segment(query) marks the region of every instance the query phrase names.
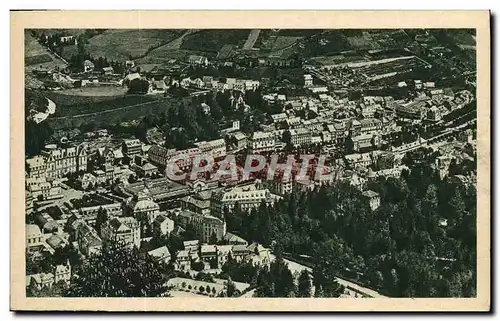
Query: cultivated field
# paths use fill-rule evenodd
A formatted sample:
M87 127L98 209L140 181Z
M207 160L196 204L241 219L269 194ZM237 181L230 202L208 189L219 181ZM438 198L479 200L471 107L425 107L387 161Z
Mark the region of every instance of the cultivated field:
M90 38L89 43L85 46L90 55L94 57L105 57L111 60L123 61L132 58L136 58L146 54L153 46L160 46L171 41L181 35L185 31L179 30L166 30L144 29L131 30L127 29L121 30L115 29L113 30L108 30L101 34Z
M38 43L38 41L27 31L25 31L25 65L28 70L33 70L31 69L42 67L50 69L57 67L65 67L66 65L63 61L59 59L48 50Z

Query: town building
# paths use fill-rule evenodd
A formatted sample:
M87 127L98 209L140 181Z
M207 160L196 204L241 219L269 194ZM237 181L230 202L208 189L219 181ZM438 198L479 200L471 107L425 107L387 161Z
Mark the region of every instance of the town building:
M218 140L206 141L200 142L196 144L201 154L206 155L208 155L214 158L215 160L223 158L226 156L226 144L224 139L216 139Z
M272 132L255 132L248 138L248 145L249 153L257 153L275 151L276 139Z
M379 206L380 208L380 195L376 192L369 190L362 193L363 197L365 198L368 203L368 204L372 211L376 210Z
M313 85L313 77L309 74L305 74L304 77L304 87L309 88L307 87L312 87Z
M102 245L102 241L97 233L91 226L86 223L82 223L78 225L76 232L76 239L80 252L85 255L89 255L97 253L101 251Z
M122 242L126 245L136 246L139 249L141 240L140 233L140 224L135 218L131 217L123 217L119 218L115 217L107 221L102 225L101 230L101 234L103 239L108 241L117 242Z
M210 198L211 194L209 193L200 192L193 195L186 196L180 199L181 209L191 211L199 214L204 215L210 214Z
M305 146L311 144L312 136L311 131L305 128L299 128L295 129L291 129L290 131L291 143L295 146L299 147L301 146Z
M67 263L63 265L64 264L57 265L54 270L54 284L57 284L61 282L68 284L70 283L71 275L71 266L68 261Z
M88 222L94 222L98 214L99 210L103 210L107 213L108 217L122 216L123 212L122 203L109 203L111 204L106 204L91 206L82 207L78 209L75 209L70 212L73 214L77 214L83 219Z
M234 208L237 202L242 210L246 211L259 206L263 201L268 204L272 204L275 199L268 189L257 188L255 184L242 186L232 188L217 192L212 194L211 205L211 214L222 219L225 207L230 213L234 211Z
M171 255L169 250L168 250L167 246L164 246L148 251L148 254L152 256L159 262L161 262L167 264L169 263L171 259Z
M178 214L179 224L184 228L190 224L193 226L198 236L202 242L208 243L214 241L219 241L223 238L226 233L226 225L225 221L213 216L207 215L203 215L193 212L185 210Z
M136 155L141 155L143 151L142 148L142 144L139 139L127 139L122 142L122 154L130 160L133 160Z
M55 145L47 145L41 153L42 156L45 160L46 168L46 172L45 176L48 178L60 178L68 174L87 170L88 155L85 147L81 145L75 147L59 148Z
M160 213L160 207L153 199L150 195L149 191L146 187L144 189L127 201L127 210L132 216L141 221L153 222Z
M89 60L85 60L83 66L84 64L84 70L82 71L87 72L91 72L93 71L95 66L94 67L94 63Z
M32 224L27 224L26 227L26 244L27 252L35 252L40 251L43 247L43 235L38 225Z
M246 148L247 146L247 136L243 132L237 131L239 132L236 132L231 135L232 139L233 142L236 147L237 150L241 150Z
M153 222L153 234L160 237L168 236L174 229L174 221L167 217L166 215L161 214L157 216Z
M225 243L231 245L244 245L244 246L248 245L248 242L244 239L232 233L227 232L223 239Z
M190 55L188 59L189 64L193 65L206 66L208 65L208 61L207 57L195 55Z
M26 170L28 174L28 177L33 178L45 177L47 167L44 156L37 155L37 156L30 158L26 160Z

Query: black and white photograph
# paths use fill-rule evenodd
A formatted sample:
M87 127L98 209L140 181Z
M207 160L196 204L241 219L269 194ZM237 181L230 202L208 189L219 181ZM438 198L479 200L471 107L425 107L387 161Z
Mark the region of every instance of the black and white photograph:
M24 34L24 146L24 177L16 180L24 189L22 205L25 222L24 230L25 298L166 298L206 299L207 306L215 298L316 298L369 300L403 298L478 298L478 153L477 30L473 28L240 28L59 28L25 28Z

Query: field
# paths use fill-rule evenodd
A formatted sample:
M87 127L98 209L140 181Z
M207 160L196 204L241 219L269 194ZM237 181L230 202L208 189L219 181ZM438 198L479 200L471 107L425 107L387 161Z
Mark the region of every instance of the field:
M140 57L148 52L152 46L160 46L173 40L181 35L185 31L179 30L167 30L145 29L130 30L126 29L122 30L118 29L108 30L101 34L91 38L85 48L92 57L106 57L107 59L123 61L132 58Z
M205 54L201 51L198 52L186 50L181 49L185 37L199 31L195 29L191 29L186 31L181 35L173 40L163 45L148 52L146 56L139 59L136 61L142 66L146 65L150 65L149 67L159 66L165 63L169 60L174 59L185 60L189 55L196 54Z
M30 33L29 31L25 31L25 64L28 70L42 66L50 69L56 67L65 67L66 65L64 62L56 57L41 45L38 42Z
M56 103L57 107L54 117L60 117L75 116L85 114L95 113L124 107L137 105L159 100L154 96L131 95L109 96L88 96L68 95L52 93L48 93L47 97Z
M127 91L127 87L84 87L80 88L75 88L58 91L56 93L61 95L76 96L82 96L103 97L109 97L113 98L114 97L123 96Z
M223 45L231 44L236 45L243 46L248 37L250 30L246 29L226 30L209 29L203 30L191 34L185 37L181 46L182 49L215 53L219 51Z
M75 128L85 125L101 126L106 125L112 125L127 121L133 120L137 121L148 115L154 115L164 112L170 107L180 103L179 99L147 96L126 96L119 99L92 104L73 106L68 106L56 109L61 112L55 117L49 117L46 121L48 125L54 129Z
M272 45L271 50L272 51L274 51L282 49L287 47L295 43L299 40L303 38L304 37L284 36L279 36L279 38L278 36Z

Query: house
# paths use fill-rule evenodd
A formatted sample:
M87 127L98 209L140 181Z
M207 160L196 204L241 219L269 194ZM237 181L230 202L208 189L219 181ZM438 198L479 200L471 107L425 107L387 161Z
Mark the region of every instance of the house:
M189 210L202 215L206 215L210 213L210 194L200 192L193 195L189 195L180 199L181 209L185 210Z
M46 239L46 243L55 251L56 249L60 249L65 247L68 245L68 241L61 236L57 234L53 234L53 235Z
M131 246L135 246L139 249L141 240L140 235L140 224L135 218L131 217L124 217L118 218L116 217L109 220L102 225L101 230L101 234L103 239L108 241L117 242L122 242L126 245Z
M364 192L363 191L362 195L367 201L372 211L376 210L379 206L380 208L380 195L376 192L369 190Z
M102 246L102 240L94 229L86 223L82 223L78 225L76 232L76 239L78 246L79 250L85 255L89 255L97 253L101 250Z
M68 261L65 265L61 264L56 266L54 272L54 283L57 284L60 282L65 282L63 283L69 284L70 283L71 275L71 266Z
M309 74L305 74L304 77L304 87L309 88L307 87L312 87L313 85L313 77Z
M203 215L193 212L187 210L183 210L179 215L179 223L184 229L188 224L192 224L197 234L201 241L207 243L215 241L216 242L222 239L226 232L226 225L225 221L213 216L209 215Z
M189 64L194 65L206 66L208 65L208 61L207 57L195 55L190 55L188 59Z
M133 160L136 155L138 155L142 154L142 144L139 139L127 139L122 142L122 151L125 156L131 160Z
M187 271L191 270L191 260L192 262L191 256L191 252L188 250L182 250L177 253L176 258L174 265L175 269L178 270L183 271Z
M192 251L198 251L199 244L199 240L190 240L188 241L184 241L183 244L185 250Z
M35 221L43 233L53 233L59 231L59 226L57 222L47 213L39 213L39 214L35 216Z
M27 224L25 234L26 232L26 247L28 252L39 251L43 246L43 235L38 225L32 224Z
M253 243L247 247L247 249L249 253L245 256L244 261L248 262L255 266L269 266L271 262L271 258L270 251L269 249L265 248L260 244L256 243Z
M107 67L105 67L102 69L104 74L107 75L111 75L115 72L114 71L113 67L109 66Z
M30 287L37 290L40 290L53 287L54 281L54 277L53 273L38 273L40 274L35 274L30 276Z
M153 234L159 236L165 236L170 234L174 229L174 221L162 214L161 214L157 216L153 222Z
M212 244L213 245L204 244L200 246L200 259L207 264L209 264L211 268L217 268L218 266L217 251L217 246Z
M152 256L158 261L167 264L169 263L171 259L171 255L166 245L161 247L157 248L148 252L148 254Z
M130 199L127 201L126 205L128 212L132 214L136 218L140 220L148 220L149 223L153 222L160 213L160 207L153 199L149 194L149 189L145 188L141 191L140 191Z
M223 239L225 243L232 245L248 245L248 242L244 239L234 234L227 232Z
M41 156L44 158L46 166L46 174L47 178L60 178L69 173L73 173L87 170L87 163L88 157L86 145L81 145L65 148L59 148L55 145L46 145L41 152Z
M94 63L93 63L89 60L85 60L84 63L84 72L92 72L94 69Z
M36 157L30 158L26 160L26 170L29 176L30 177L34 178L45 177L47 165L46 166L45 158L41 156L37 155Z
M436 122L441 120L441 113L438 107L434 106L432 106L427 112L427 118L432 121Z
M242 210L247 211L257 207L261 204L262 201L268 204L272 204L274 200L273 196L267 188L262 188L258 187L254 184L250 185L240 186L220 191L212 194L211 201L211 214L219 218L223 218L224 208L226 207L230 214L234 210L235 204L238 203Z

